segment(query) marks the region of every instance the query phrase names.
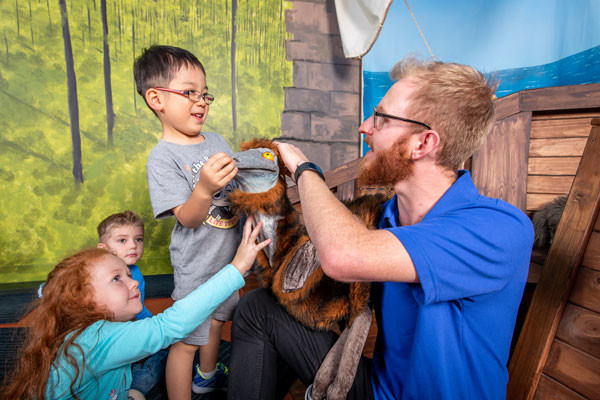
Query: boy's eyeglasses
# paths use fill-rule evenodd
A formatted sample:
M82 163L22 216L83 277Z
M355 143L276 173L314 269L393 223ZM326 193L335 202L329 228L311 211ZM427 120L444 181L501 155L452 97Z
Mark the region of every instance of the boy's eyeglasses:
M400 117L392 115L379 112L374 106L373 111L373 121L374 127L378 130L382 128L384 120L383 118L389 118L403 121L420 125L430 130L433 129L425 123L418 121Z
M164 91L181 95L187 97L191 101L195 103L200 101L201 97L205 103L209 105L213 102L215 98L213 95L206 93L201 93L195 90L178 90L166 88L156 87L156 90Z

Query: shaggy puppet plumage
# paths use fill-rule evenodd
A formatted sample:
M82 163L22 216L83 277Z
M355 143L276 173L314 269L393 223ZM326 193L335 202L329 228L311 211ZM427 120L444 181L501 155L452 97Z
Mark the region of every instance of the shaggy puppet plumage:
M312 390L312 399L328 398L332 400L345 398L351 386L371 323L371 310L369 306L370 284L365 282L345 283L333 280L323 273L316 250L310 240L297 212L288 199L285 176L288 171L280 160L276 145L268 139L255 139L241 145L242 151L234 155L238 172L236 179L239 188L230 197L234 208L263 222L260 240L272 238L273 242L257 255L258 277L264 287L271 289L280 304L296 319L310 329L329 330L338 327L343 330L341 336L326 357L316 375ZM368 227L374 230L380 217L385 196L380 194L363 196L345 205Z

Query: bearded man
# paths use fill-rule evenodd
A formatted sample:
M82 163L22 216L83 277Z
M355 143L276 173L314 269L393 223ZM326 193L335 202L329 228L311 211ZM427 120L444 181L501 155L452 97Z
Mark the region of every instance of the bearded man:
M479 195L468 172L459 168L478 148L491 129L494 117L493 95L496 86L482 74L469 66L407 59L397 63L390 74L396 81L367 120L359 128L372 150L365 155L359 178L362 183L392 186L396 196L385 203L378 230L368 230L331 194L317 169L297 147L283 143L278 144L280 155L297 182L304 219L310 238L317 250L323 271L332 278L346 282L373 281L373 295L378 331L373 359L362 358L348 399L505 399L508 379L507 365L514 326L527 275L533 239L533 228L528 216L508 203ZM256 290L243 297L233 319L229 398L260 399L281 398L297 375L306 384L310 384L320 364L337 337L332 332L316 332L305 328L289 316L265 290Z

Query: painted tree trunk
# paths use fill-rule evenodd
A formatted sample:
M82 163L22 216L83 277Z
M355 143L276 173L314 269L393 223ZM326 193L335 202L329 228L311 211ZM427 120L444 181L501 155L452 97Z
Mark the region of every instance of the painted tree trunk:
M233 134L233 142L236 147L238 145L237 134L237 119L236 76L236 28L237 6L237 0L232 0L232 23L231 46L231 74L232 96L232 112Z
M107 139L110 146L113 142L114 113L112 96L111 75L110 53L108 39L108 27L106 7L106 0L101 0L101 9L103 32L103 57L104 73L105 95L107 126Z
M71 43L67 9L66 6L66 0L59 0L59 5L61 13L62 28L67 79L68 93L68 102L70 118L70 123L73 153L73 168L72 172L76 183L83 183L81 144L79 122L79 114L77 92L77 85L74 67L73 53Z

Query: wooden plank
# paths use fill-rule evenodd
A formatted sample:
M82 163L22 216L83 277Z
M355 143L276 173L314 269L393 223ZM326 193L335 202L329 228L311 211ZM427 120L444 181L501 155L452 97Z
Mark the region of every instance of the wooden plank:
M587 84L585 85L576 85L551 87L521 91L520 102L521 111L544 111L573 109L596 108L600 106L600 84Z
M543 269L543 273L538 283L518 341L509 363L509 373L510 377L507 391L509 399L532 399L535 392L555 334L579 265L581 261L600 207L600 129L600 119L594 119L592 129L560 222Z
M600 232L594 231L591 236L582 263L582 265L600 272ZM598 229L598 222L594 229ZM600 221L600 219L597 220Z
M531 138L543 138L586 137L589 135L591 121L592 117L585 118L556 119L532 121L531 132Z
M495 120L498 121L519 113L521 112L520 99L520 92L516 92L502 98L495 100Z
M532 158L536 156L543 157L570 156L581 156L586 143L586 138L554 138L552 139L531 139L530 142L529 154Z
M171 297L165 297L163 298L150 298L144 300L144 304L149 311L154 315L156 315L162 312L173 305L174 301Z
M546 193L555 194L568 193L574 180L574 176L549 176L529 175L527 181L527 193Z
M337 186L336 191L336 196L340 201L352 200L355 198L356 190L356 180L351 180L341 184Z
M581 267L578 272L569 300L573 303L580 306L591 310L600 313L600 271L596 271L585 267Z
M496 107L496 120L501 120L521 112L550 112L559 110L562 112L569 110L597 109L600 105L600 84L588 84L586 85L577 85L553 87L525 90L501 98L495 101Z
M324 174L329 187L332 188L357 178L359 169L362 158L359 158L348 163L326 172Z
M578 166L580 161L580 157L530 157L528 163L528 174L539 175L575 175Z
M553 119L581 118L585 118L589 117L591 119L600 116L600 108L596 109L592 109L591 111L578 111L580 110L570 111L562 110L555 112L535 112L532 116L532 121L537 121Z
M533 263L530 263L529 273L527 279L527 283L536 283L538 282L541 275L542 267L544 266L531 262Z
M576 305L568 303L566 307L555 337L589 354L600 359L600 313L594 312Z
M327 185L331 189L335 188L340 185L356 179L362 158L359 158L348 163L324 173ZM295 184L288 187L288 197L293 205L299 201L299 197L297 188Z
M497 122L494 126L492 132L488 135L480 149L472 157L472 177L476 186L483 195L504 200L525 211L526 205L527 166L529 147L529 134L531 119L531 113L520 113Z
M527 211L533 211L538 210L542 207L549 202L553 201L555 198L568 193L568 192L564 191L566 192L559 194L527 194L526 198L527 200Z
M560 341L554 341L550 353L548 357L548 361L544 369L544 373L584 396L590 399L600 399L600 359L599 359Z
M586 400L585 398L557 381L546 375L542 375L540 382L535 395L534 400Z

